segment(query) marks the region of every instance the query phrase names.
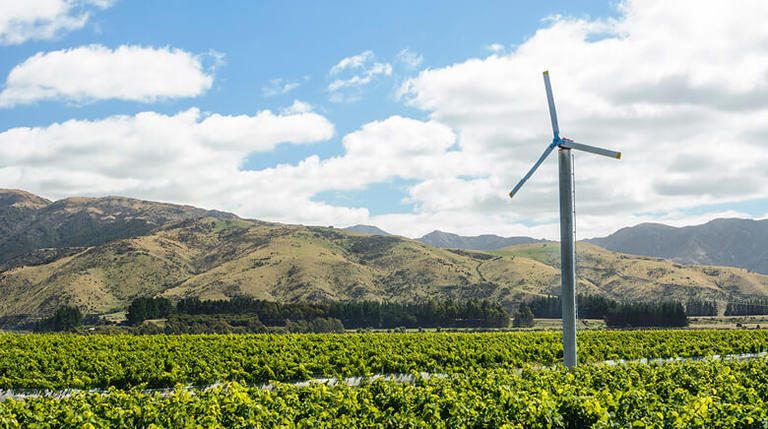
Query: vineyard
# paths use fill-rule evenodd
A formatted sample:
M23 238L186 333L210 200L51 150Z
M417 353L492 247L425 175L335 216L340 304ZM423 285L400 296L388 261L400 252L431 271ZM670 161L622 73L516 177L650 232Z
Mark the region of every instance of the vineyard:
M768 332L760 330L740 331L662 331L586 332L579 335L580 366L571 373L558 364L562 354L559 333L492 333L368 334L201 336L133 336L0 335L0 390L83 388L59 397L34 396L0 403L0 427L148 427L221 426L232 427L284 426L319 427L377 426L387 427L571 427L768 427L768 361L761 359L740 362L707 360L694 362L600 364L605 360L680 357L764 352L768 344ZM421 371L439 376L425 378L415 375L409 384L380 378L365 381L358 386L321 384L295 385L286 383L320 377L371 376L375 374L415 374ZM151 393L150 389L163 387L172 390ZM107 390L88 392L89 387Z

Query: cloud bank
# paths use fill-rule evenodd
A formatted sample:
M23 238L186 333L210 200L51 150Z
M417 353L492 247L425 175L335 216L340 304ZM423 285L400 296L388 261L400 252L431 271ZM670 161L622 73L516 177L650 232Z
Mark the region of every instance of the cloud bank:
M3 90L0 94L0 107L12 107L18 104L27 104L45 100L59 100L76 103L84 103L98 100L115 99L143 102L147 103L169 98L201 96L213 83L213 72L204 70L200 56L177 49L134 46L121 46L113 50L98 44L75 48L36 54L13 68L7 78Z

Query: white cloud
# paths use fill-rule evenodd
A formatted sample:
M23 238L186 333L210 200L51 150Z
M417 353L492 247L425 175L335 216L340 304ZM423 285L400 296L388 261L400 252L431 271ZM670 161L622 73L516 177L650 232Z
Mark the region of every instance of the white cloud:
M309 103L303 102L299 100L294 100L293 104L286 108L281 110L281 114L285 115L305 113L311 112L314 108Z
M273 96L287 93L299 87L300 83L298 82L288 81L282 78L277 78L275 79L271 79L268 84L262 88L263 94L266 96Z
M281 191L270 183L255 183L249 179L250 173L239 170L242 161L251 153L270 151L280 142L309 143L326 140L333 136L334 126L325 118L315 113L277 115L267 110L254 115L226 116L218 114L204 116L195 108L170 116L147 111L133 116L114 116L95 121L73 120L44 127L10 129L0 134L0 155L3 159L0 177L7 184L53 198L77 195L94 195L115 194L233 209L245 198L252 205L268 204L263 198L274 197Z
M338 63L332 67L329 73L332 75L337 74L344 70L349 69L357 69L361 68L368 62L373 59L374 55L372 51L368 50L358 55L347 57L343 59Z
M311 156L298 163L255 171L237 169L250 152L271 150L278 141L311 142L330 138L334 128L299 100L278 115L264 112L251 116L201 116L195 109L171 117L152 113L94 121L72 121L39 128L19 128L0 133L0 181L8 186L27 189L51 198L81 194L122 194L234 211L243 216L277 221L327 225L375 224L386 230L414 237L438 229L469 235L488 233L554 238L559 236L556 157L549 158L513 201L506 194L534 162L552 138L541 72L549 68L563 136L624 152L621 161L575 152L577 239L607 234L621 227L649 221L682 225L744 214L721 209L727 202L766 198L768 154L764 149L768 120L768 27L743 25L755 16L768 15L768 3L753 0L738 7L723 3L645 0L622 3L618 18L598 21L557 17L512 50L423 71L400 88L403 101L428 113L429 121L395 116L366 124L342 138L345 154L327 159ZM373 216L365 209L334 206L311 199L324 190L357 190L396 178L409 181L406 199L416 207L415 212ZM371 51L340 61L329 76L336 80L362 82L377 61ZM359 87L340 85L338 94L351 97ZM714 203L718 209L702 214L690 208Z
M9 45L20 44L30 40L41 40L54 38L65 32L82 28L88 20L92 11L96 9L104 9L112 5L113 0L7 0L2 3L2 13L0 13L0 45Z
M502 53L505 49L504 45L496 43L485 46L487 47L486 48L486 49L492 52L497 53Z
M389 76L392 72L392 68L390 64L382 63L375 63L368 69L367 69L363 75L355 75L348 79L339 79L332 82L327 88L331 91L336 91L343 88L353 87L357 87L369 84L375 76L383 74Z
M541 229L540 222L557 221L556 157L550 158L513 201L504 201L506 193L532 165L552 137L541 75L542 70L550 70L562 135L584 142L623 151L621 162L583 153L575 153L577 227L580 237L605 234L638 221L687 219L693 222L724 214L670 217L672 213L685 213L684 208L766 197L768 155L763 149L768 120L768 27L743 25L753 16L768 14L768 2L748 1L738 7L724 3L710 2L624 1L617 19L591 20L557 17L509 54L469 60L443 68L424 71L404 84L399 93L408 104L428 111L432 120L448 125L457 132L460 152L467 161L491 155L484 180L463 181L456 177L417 184L410 191L425 215L462 211L488 231L513 234ZM477 230L437 216L448 225L434 225L459 231ZM446 189L457 190L450 199L445 197ZM662 213L652 216L637 213Z
M44 100L61 100L78 103L109 99L118 99L143 102L150 102L167 98L198 96L210 88L213 81L212 71L206 72L201 62L202 57L178 49L131 46L122 46L113 50L99 44L70 49L36 54L12 69L7 78L0 99L0 107L12 107L18 104L26 104ZM213 58L220 63L220 55Z
M382 76L389 76L393 73L391 64L382 62L375 62L373 52L369 50L358 55L345 58L331 68L329 75L338 77L330 83L327 88L331 95L330 100L336 102L345 102L356 101L361 98L361 87L368 85L376 78Z
M397 55L396 59L407 67L412 69L418 67L423 61L423 56L406 48L400 51Z

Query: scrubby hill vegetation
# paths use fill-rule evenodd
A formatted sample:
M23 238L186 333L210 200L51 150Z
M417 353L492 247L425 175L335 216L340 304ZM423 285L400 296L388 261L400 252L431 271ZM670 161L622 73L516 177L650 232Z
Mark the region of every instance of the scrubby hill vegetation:
M230 214L187 207L115 197L97 199L75 198L53 202L18 191L5 191L0 194L0 229L8 232L0 240L0 288L0 322L29 323L51 315L59 306L72 305L87 315L105 315L114 319L123 316L131 301L139 297L164 297L175 303L183 299L226 300L240 296L283 303L298 302L316 303L349 302L407 303L482 300L501 305L511 315L523 301L559 293L559 245L548 241L489 251L438 248L399 236L358 234L333 228L280 224L241 219ZM686 302L691 299L720 302L768 297L768 277L737 268L683 265L657 258L623 255L584 243L577 244L578 292L621 302L673 301Z

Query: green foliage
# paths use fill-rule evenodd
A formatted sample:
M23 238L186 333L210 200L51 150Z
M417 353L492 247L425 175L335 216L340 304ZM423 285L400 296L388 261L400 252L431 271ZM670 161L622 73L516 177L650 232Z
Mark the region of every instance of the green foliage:
M688 325L688 319L682 304L673 302L661 302L659 303L623 303L618 305L612 309L605 315L604 320L609 327L616 327L620 328L633 327L683 327Z
M725 313L726 316L737 315L764 315L768 314L768 299L762 298L755 299L751 299L742 301L729 301L726 308Z
M686 312L688 316L716 316L718 313L718 305L716 301L706 301L698 299L689 299L686 304Z
M515 313L513 322L513 326L517 328L528 328L534 326L534 316L530 308L526 305L521 305L517 312Z
M268 329L259 319L257 315L253 314L227 314L205 315L172 314L168 318L165 324L164 328L157 328L156 332L147 332L151 333L182 334L236 334L259 333L267 333Z
M128 324L137 325L145 320L152 319L166 318L174 312L174 307L168 299L160 297L159 298L141 297L133 300L128 308L127 317Z
M286 320L311 325L313 321L319 318L340 320L344 328L351 329L365 328L392 329L397 327L418 328L455 327L474 328L508 327L509 315L500 304L494 304L487 300L480 301L475 299L457 302L450 299L442 301L429 300L423 303L400 303L368 301L338 302L329 304L317 303L281 303L255 299L248 297L239 296L226 300L208 300L202 301L197 298L187 298L177 302L176 312L190 314L230 314L253 313L267 326L286 326ZM309 328L300 332L319 332Z
M35 332L48 332L71 331L82 324L83 316L78 307L68 306L62 306L50 317L42 320L37 323L35 327Z
M129 388L134 386L169 387L177 383L209 384L218 381L235 381L258 384L279 381L303 380L313 376L369 376L374 374L423 372L449 374L464 373L473 369L514 369L533 363L540 365L555 365L562 361L561 335L551 332L511 332L507 333L312 334L292 335L213 335L85 336L54 334L38 335L0 335L0 389L21 388L109 387ZM768 330L739 330L735 331L631 331L583 332L579 334L579 363L600 362L609 359L665 358L765 351L768 340Z
M500 328L507 327L509 322L509 315L500 304L484 300L470 299L466 301L455 301L451 299L441 301L429 300L423 303L383 303L372 301L337 303L331 303L328 314L332 317L339 318L347 329L367 328L392 329L399 327L414 328L475 328Z
M520 370L494 369L472 369L447 377L416 378L412 384L378 379L353 387L342 383L331 386L320 383L298 386L274 383L269 390L229 382L209 389L187 391L181 385L168 394L110 390L107 394L75 393L65 398L35 397L18 401L8 400L0 404L0 424L4 427L110 427L133 428L156 427L318 427L445 428L466 427L553 428L612 428L616 427L687 428L762 428L768 426L768 398L764 392L768 379L768 361L757 360L746 362L681 362L658 365L633 364L585 366L569 371L561 367L541 370L525 366Z
M607 313L616 307L617 302L597 295L585 295L579 294L577 297L577 309L579 318L594 319L603 319ZM529 301L528 304L535 317L544 318L562 318L562 304L559 296L548 296L546 297L538 297Z

